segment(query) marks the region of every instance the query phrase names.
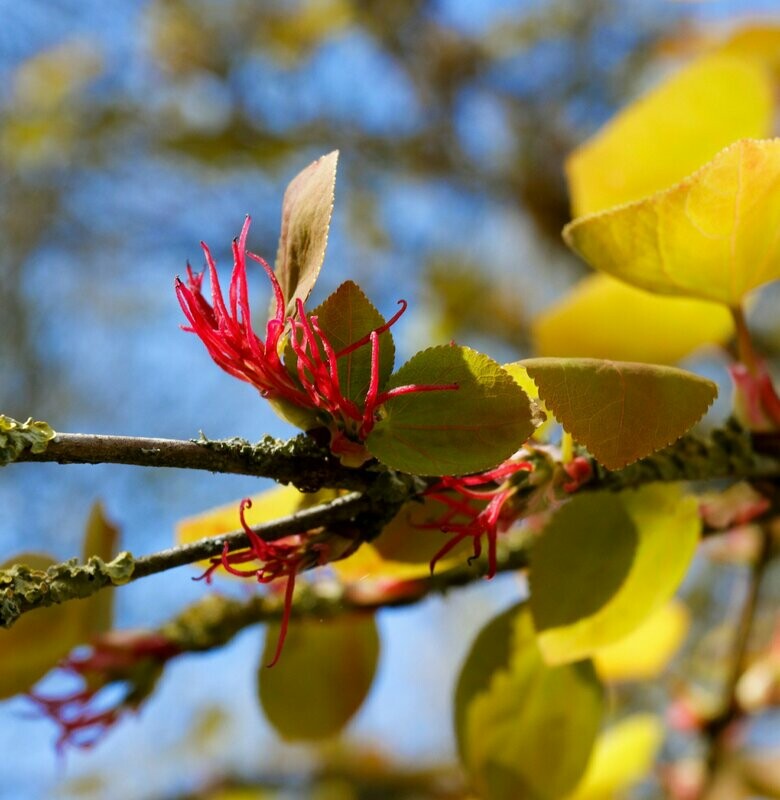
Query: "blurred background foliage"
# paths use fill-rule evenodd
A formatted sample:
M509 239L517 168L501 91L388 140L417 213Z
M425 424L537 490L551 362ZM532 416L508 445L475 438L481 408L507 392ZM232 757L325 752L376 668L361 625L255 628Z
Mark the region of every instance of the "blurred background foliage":
M778 12L777 2L674 2L450 0L146 0L25 0L0 0L0 412L48 420L56 429L180 437L289 434L249 389L216 371L195 340L176 331L181 319L171 283L188 258L200 265L199 240L208 241L223 265L246 212L254 217L250 247L270 259L275 251L282 191L290 177L317 155L339 147L342 157L328 254L315 303L348 277L358 281L383 312L404 296L412 308L396 331L402 356L423 345L455 338L507 361L531 354L531 320L587 271L561 244L560 229L570 216L563 166L565 156L620 106L745 19ZM92 754L73 756L60 771L50 750L54 732L19 699L0 706L0 794L9 797L293 797L340 798L463 797L459 775L452 771L451 694L455 673L477 628L518 593L516 578L506 578L379 618L383 657L375 691L343 742L312 751L282 746L259 717L253 668L261 648L257 631L249 631L223 652L181 659L167 672L140 720L129 720ZM89 508L98 496L124 531L124 545L139 553L167 545L175 520L258 489L249 478L26 464L4 472L0 485L0 562L22 550L43 549L61 558L77 554ZM720 625L739 601L741 567L702 558L686 591L707 636L690 644L666 674L666 689L687 684L692 673L705 687L731 639ZM116 597L118 625L157 625L203 592L181 571L123 589ZM618 707L658 708L665 694L658 684L629 684L617 691ZM758 329L765 352L780 350L780 328L769 313ZM722 378L722 360L708 355L699 368ZM687 744L673 733L666 754L685 755ZM659 784L649 782L638 797L663 797Z

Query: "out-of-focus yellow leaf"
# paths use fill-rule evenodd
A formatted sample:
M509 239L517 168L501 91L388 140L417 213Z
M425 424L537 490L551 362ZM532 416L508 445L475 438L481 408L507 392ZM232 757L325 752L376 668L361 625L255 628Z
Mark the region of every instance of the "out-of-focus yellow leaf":
M772 82L767 70L758 63L730 55L708 55L697 60L624 109L593 137L574 151L566 163L574 217L588 214L645 197L680 181L729 144L741 138L759 138L771 135L774 110Z
M113 589L106 589L84 600L72 601L27 612L9 629L0 631L0 700L28 690L75 647L88 642L94 635L110 630L113 620ZM108 561L116 554L119 530L106 520L101 504L97 502L92 508L86 525L82 553L84 561L94 555ZM35 569L43 570L57 562L48 555L32 553L17 555L1 566L2 570L17 564L25 564Z
M489 800L556 800L566 795L582 779L604 712L603 691L590 660L551 668L545 664L535 643L535 634L530 614L525 606L515 606L492 620L482 630L473 644L460 673L455 693L454 721L460 759L478 795Z
M536 353L541 356L588 357L661 364L674 364L702 345L725 343L733 335L733 322L728 310L717 304L684 298L661 297L629 285L604 274L594 274L583 279L566 295L534 320L532 330Z
M675 186L637 202L575 220L563 229L566 243L593 267L652 292L713 300L736 308L748 291L780 277L780 138L762 141L744 140L733 144L696 172Z
M370 690L379 659L380 641L374 617L370 615L343 615L330 619L297 619L291 624L280 661L271 668L265 666L273 658L279 627L270 625L259 673L259 697L267 718L284 739L293 741L322 739L337 734L360 708Z
M612 800L619 793L624 791L647 775L651 768L663 739L663 724L654 714L637 714L626 718L608 728L597 740L583 779L574 792L567 796L566 800Z
M306 0L296 4L294 11L283 13L277 16L270 16L267 21L267 35L263 42L263 47L269 47L279 55L298 58L304 55L313 47L321 44L327 37L332 36L351 24L354 12L350 0Z
M245 512L245 518L250 527L272 521L291 514L303 508L334 499L339 493L335 490L324 490L314 493L303 494L292 486L279 486L250 497L252 504ZM182 520L176 526L176 544L190 543L203 538L217 536L240 528L239 508L240 500L223 505ZM209 566L209 561L201 561L198 566L205 567Z
M677 651L684 639L690 626L690 616L688 610L681 602L673 600L653 613L638 627L626 637L612 645L599 649L594 655L594 662L601 678L608 682L652 680L660 674Z
M717 52L728 55L759 61L772 71L775 80L780 82L780 26L768 24L762 25L750 25L739 29L732 34L723 45L717 48Z
M13 82L14 101L16 106L39 111L49 111L58 106L100 73L102 68L102 59L95 47L86 41L71 41L42 52L23 62L14 75Z
M25 614L9 629L0 629L0 700L28 690L74 648L83 641L83 617L79 601L61 604L31 611ZM17 564L25 564L35 569L43 570L57 562L49 556L35 553L23 553L0 565L0 569L5 569Z
M624 639L672 596L684 578L698 543L701 525L696 498L683 495L679 485L655 483L637 489L620 492L620 501L634 525L637 538L635 554L630 568L616 592L594 612L568 624L559 624L538 632L538 642L545 659L552 664L567 663L593 654ZM554 570L554 548L547 546L547 559L540 565L538 551L536 563L532 551L531 577L532 609L534 605L534 582L545 586L548 594L556 582L566 589L565 576L556 576Z

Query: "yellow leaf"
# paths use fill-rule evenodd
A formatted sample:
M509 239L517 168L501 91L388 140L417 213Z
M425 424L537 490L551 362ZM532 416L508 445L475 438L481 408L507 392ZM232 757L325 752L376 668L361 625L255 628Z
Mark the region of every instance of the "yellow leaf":
M771 135L774 111L772 81L766 69L756 62L730 55L709 55L696 60L622 111L593 137L574 151L566 163L574 216L588 214L642 198L681 180L727 145L741 138L759 138Z
M749 25L734 32L723 45L718 48L716 52L758 61L771 70L776 81L780 81L780 25Z
M537 317L532 324L532 334L537 354L541 356L588 357L661 364L674 364L702 345L725 343L733 335L733 322L729 312L717 304L684 298L659 297L603 274L594 274L583 279L564 297ZM631 336L625 335L626 325L630 325Z
M83 641L83 621L80 604L75 601L27 612L9 629L0 629L0 651L3 655L0 664L0 700L28 690L74 648ZM25 564L35 569L43 570L57 562L47 555L32 553L19 554L0 566L2 570L17 564Z
M574 792L567 796L566 800L613 800L617 793L624 791L647 775L651 768L663 739L663 726L658 718L651 714L635 714L613 725L601 734L596 743L583 779Z
M593 267L651 292L712 300L737 308L747 292L780 277L780 138L765 141L743 140L725 149L699 170L675 186L637 202L578 219L564 227L564 238L568 245Z
M681 602L673 600L656 611L628 636L612 645L599 650L593 655L597 670L602 679L608 682L653 680L662 672L682 643L690 626L690 616L688 610Z
M637 539L632 564L616 592L595 611L569 624L561 624L538 631L538 644L547 662L551 664L567 663L597 653L603 648L621 641L641 624L673 595L683 579L696 550L701 526L696 498L684 495L677 484L652 483L637 490L622 491L618 496L635 528ZM534 600L534 569L537 582L543 577L532 560L532 604Z

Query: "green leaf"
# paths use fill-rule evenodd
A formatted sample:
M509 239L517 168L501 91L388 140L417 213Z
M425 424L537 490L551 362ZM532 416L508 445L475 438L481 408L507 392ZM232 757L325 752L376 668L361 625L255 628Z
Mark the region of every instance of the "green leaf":
M533 432L529 400L520 387L504 369L490 358L469 348L446 345L427 349L417 354L390 378L386 389L409 385L438 385L457 384L457 389L408 394L389 399L382 408L383 416L365 442L370 452L383 463L395 469L419 475L457 475L489 469L513 454Z
M47 423L30 419L22 423L4 415L0 415L0 467L15 461L24 450L28 449L33 453L40 453L45 450L50 440L54 438L56 434Z
M373 681L379 658L380 640L373 616L342 616L324 620L302 619L292 621L281 658L273 668L264 667L272 659L278 634L278 626L269 626L259 677L259 696L265 714L278 733L286 740L318 740L337 734L349 721L366 699Z
M560 510L531 551L531 607L537 627L539 646L549 664L566 663L592 655L602 648L616 643L632 632L672 596L684 578L697 546L701 525L696 498L683 496L680 485L656 483L615 495L599 494L590 499L578 496ZM619 586L611 592L598 585L601 580L612 589L618 581L628 554L634 548L634 557ZM562 602L565 596L567 613L555 611L555 601ZM609 531L600 530L599 505L604 511L603 524ZM616 501L622 506L625 516L613 508ZM582 614L573 613L578 602L582 604Z
M584 772L599 729L604 707L603 692L590 661L553 668L545 664L538 649L530 614L525 606L519 604L494 619L480 632L464 663L455 692L455 727L460 757L478 794L489 800L557 800L576 786Z
M568 625L593 614L606 604L622 585L631 568L634 559L638 537L634 523L617 494L607 492L595 493L576 495L556 513L532 548L529 575L531 594L530 604L537 631Z
M691 373L671 367L583 358L540 358L521 361L539 389L539 395L567 432L589 449L596 459L610 469L619 469L674 442L701 418L717 395L717 388L714 383Z
M318 307L312 313L318 320L319 325L337 353L367 335L373 330L385 324L385 320L355 283L347 280ZM338 372L342 394L362 407L369 385L371 374L371 347L369 342L338 360ZM389 330L379 335L379 387L383 387L392 373L395 353L392 335Z
M296 299L306 300L315 284L324 259L333 207L338 151L333 151L315 161L298 174L290 183L283 197L281 229L276 265L276 272L286 303L286 313L293 316L296 312Z

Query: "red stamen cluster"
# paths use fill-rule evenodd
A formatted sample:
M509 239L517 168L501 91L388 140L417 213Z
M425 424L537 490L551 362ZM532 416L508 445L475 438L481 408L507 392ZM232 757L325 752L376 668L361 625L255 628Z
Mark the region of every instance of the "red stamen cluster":
M41 711L59 726L60 733L56 743L57 750L62 753L68 745L84 749L92 748L126 712L137 709L150 692L162 665L181 651L177 646L161 635L144 631L108 634L93 642L89 654L81 655L73 654L60 664L60 669L77 678L82 687L68 694L54 697L32 692L28 695ZM124 695L101 708L98 695L108 686L124 684Z
M455 535L431 558L430 567L432 573L437 562L467 537L473 538L473 559L480 558L482 551L482 536L486 537L488 545L488 579L496 574L497 562L496 550L498 534L507 530L516 519L516 513L508 511L507 502L518 488L508 479L520 471L530 472L534 466L528 461L514 461L510 459L494 469L475 475L460 477L445 476L424 494L445 506L447 510L436 520L419 527L438 530Z
M250 542L250 549L233 552L229 552L229 545L225 543L222 554L211 559L211 566L197 580L205 579L209 584L215 571L221 566L231 575L242 578L255 577L258 583L268 584L279 578L287 578L284 593L284 607L276 649L272 660L267 666L274 666L280 657L288 629L294 591L296 576L302 565L306 554L303 536L298 534L289 536L275 542L266 542L249 526L245 518L245 510L252 507L252 502L248 497L241 501L239 510L240 522ZM251 562L260 562L260 566L249 569L238 569L236 565L247 564Z
M400 301L401 308L389 321L337 353L314 316L307 316L302 299L296 300L296 315L285 317L285 299L278 281L268 264L260 257L245 250L250 220L248 216L240 235L233 243L234 266L231 279L228 305L224 301L214 260L207 246L201 243L207 262L212 294L212 305L202 295L203 273L195 275L189 265L187 284L176 279L176 293L189 324L184 330L198 334L214 361L228 373L255 386L265 398L284 400L298 406L322 413L324 424L332 429L334 450L349 451L351 442L364 441L375 424L378 407L391 398L409 393L458 389L456 385L412 385L397 387L385 392L380 392L379 336L390 328L406 310L406 301ZM246 277L246 256L260 264L271 282L275 301L274 315L267 323L265 342L252 329ZM342 394L338 372L338 361L363 346L371 347L371 369L369 386L362 407ZM290 344L296 357L295 378L280 359L280 350L288 332ZM343 441L345 433L349 441Z

